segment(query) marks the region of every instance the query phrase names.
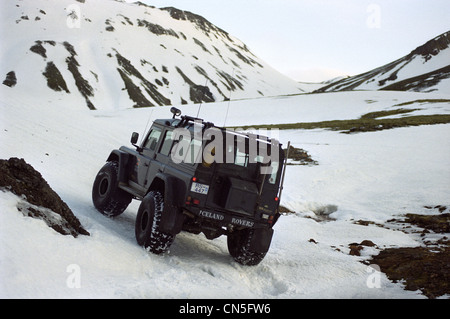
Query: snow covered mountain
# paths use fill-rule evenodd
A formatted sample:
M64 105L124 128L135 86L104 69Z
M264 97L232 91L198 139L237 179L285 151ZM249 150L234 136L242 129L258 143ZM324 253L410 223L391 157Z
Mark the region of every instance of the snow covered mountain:
M347 91L350 90L387 90L408 91L427 92L436 91L440 93L450 93L450 30L427 42L414 50L407 55L395 61L365 73L336 81L317 90L317 92Z
M12 94L34 96L35 100L58 101L86 105L91 109L113 109L220 101L231 99L260 97L303 92L299 84L273 69L252 53L244 43L198 15L170 7L160 9L137 2L132 4L113 0L20 0L22 1L1 1L1 58L0 78L4 85L9 86Z

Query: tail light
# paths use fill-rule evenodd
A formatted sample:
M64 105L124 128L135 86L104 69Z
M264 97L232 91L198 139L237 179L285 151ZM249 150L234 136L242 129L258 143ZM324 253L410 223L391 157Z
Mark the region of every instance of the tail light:
M200 200L196 198L194 198L190 196L189 195L186 199L185 204L188 205L198 205L200 204Z

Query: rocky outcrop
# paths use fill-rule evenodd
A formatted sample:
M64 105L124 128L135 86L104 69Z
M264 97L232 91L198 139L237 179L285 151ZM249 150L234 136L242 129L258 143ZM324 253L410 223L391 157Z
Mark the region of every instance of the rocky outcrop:
M3 85L9 86L10 87L14 87L17 83L17 79L14 71L9 71L11 72L8 72L4 81L3 80Z
M8 160L0 160L0 190L5 191L9 191L25 199L18 203L17 207L24 215L41 219L45 221L49 227L64 235L71 235L75 237L79 235L89 235L89 232L85 230L77 218L68 206L49 185L38 171L37 171L30 165L26 163L24 159L12 158Z

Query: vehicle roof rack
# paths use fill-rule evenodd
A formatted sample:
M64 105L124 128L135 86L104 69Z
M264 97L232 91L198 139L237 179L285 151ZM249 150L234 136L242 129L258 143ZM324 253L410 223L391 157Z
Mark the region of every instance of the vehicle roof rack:
M253 137L257 139L258 141L262 142L271 143L273 139L269 137L264 135L256 134L250 132L246 132L228 131L226 128L222 127L215 126L215 124L211 122L205 122L203 119L186 115L182 115L181 118L180 122L175 126L180 127L185 127L190 126L195 124L199 124L203 125L203 130L214 127L215 128L232 133L232 134L241 135L247 138Z
M200 122L204 127L202 128L205 129L212 127L217 127L211 122L204 122L204 120L203 119L190 116L186 115L182 115L184 116L181 116L181 120L177 127L180 127L187 126L187 125L192 123L192 124Z

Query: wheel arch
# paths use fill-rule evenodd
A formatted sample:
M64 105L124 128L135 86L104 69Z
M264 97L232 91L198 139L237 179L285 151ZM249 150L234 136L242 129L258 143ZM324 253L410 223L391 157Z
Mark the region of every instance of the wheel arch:
M124 152L120 150L113 150L108 157L106 161L107 162L118 162L118 167L119 171L118 174L118 178L120 182L127 182L127 174L130 162L131 154Z
M164 195L165 201L169 201L177 206L182 206L184 198L184 194L186 194L186 190L187 186L182 180L174 176L166 174L160 172L156 174L148 190L147 191L147 195L151 191L159 191Z
M166 180L157 174L154 178L151 184L146 193L146 196L149 192L153 191L157 191L160 192L165 198L166 188Z

